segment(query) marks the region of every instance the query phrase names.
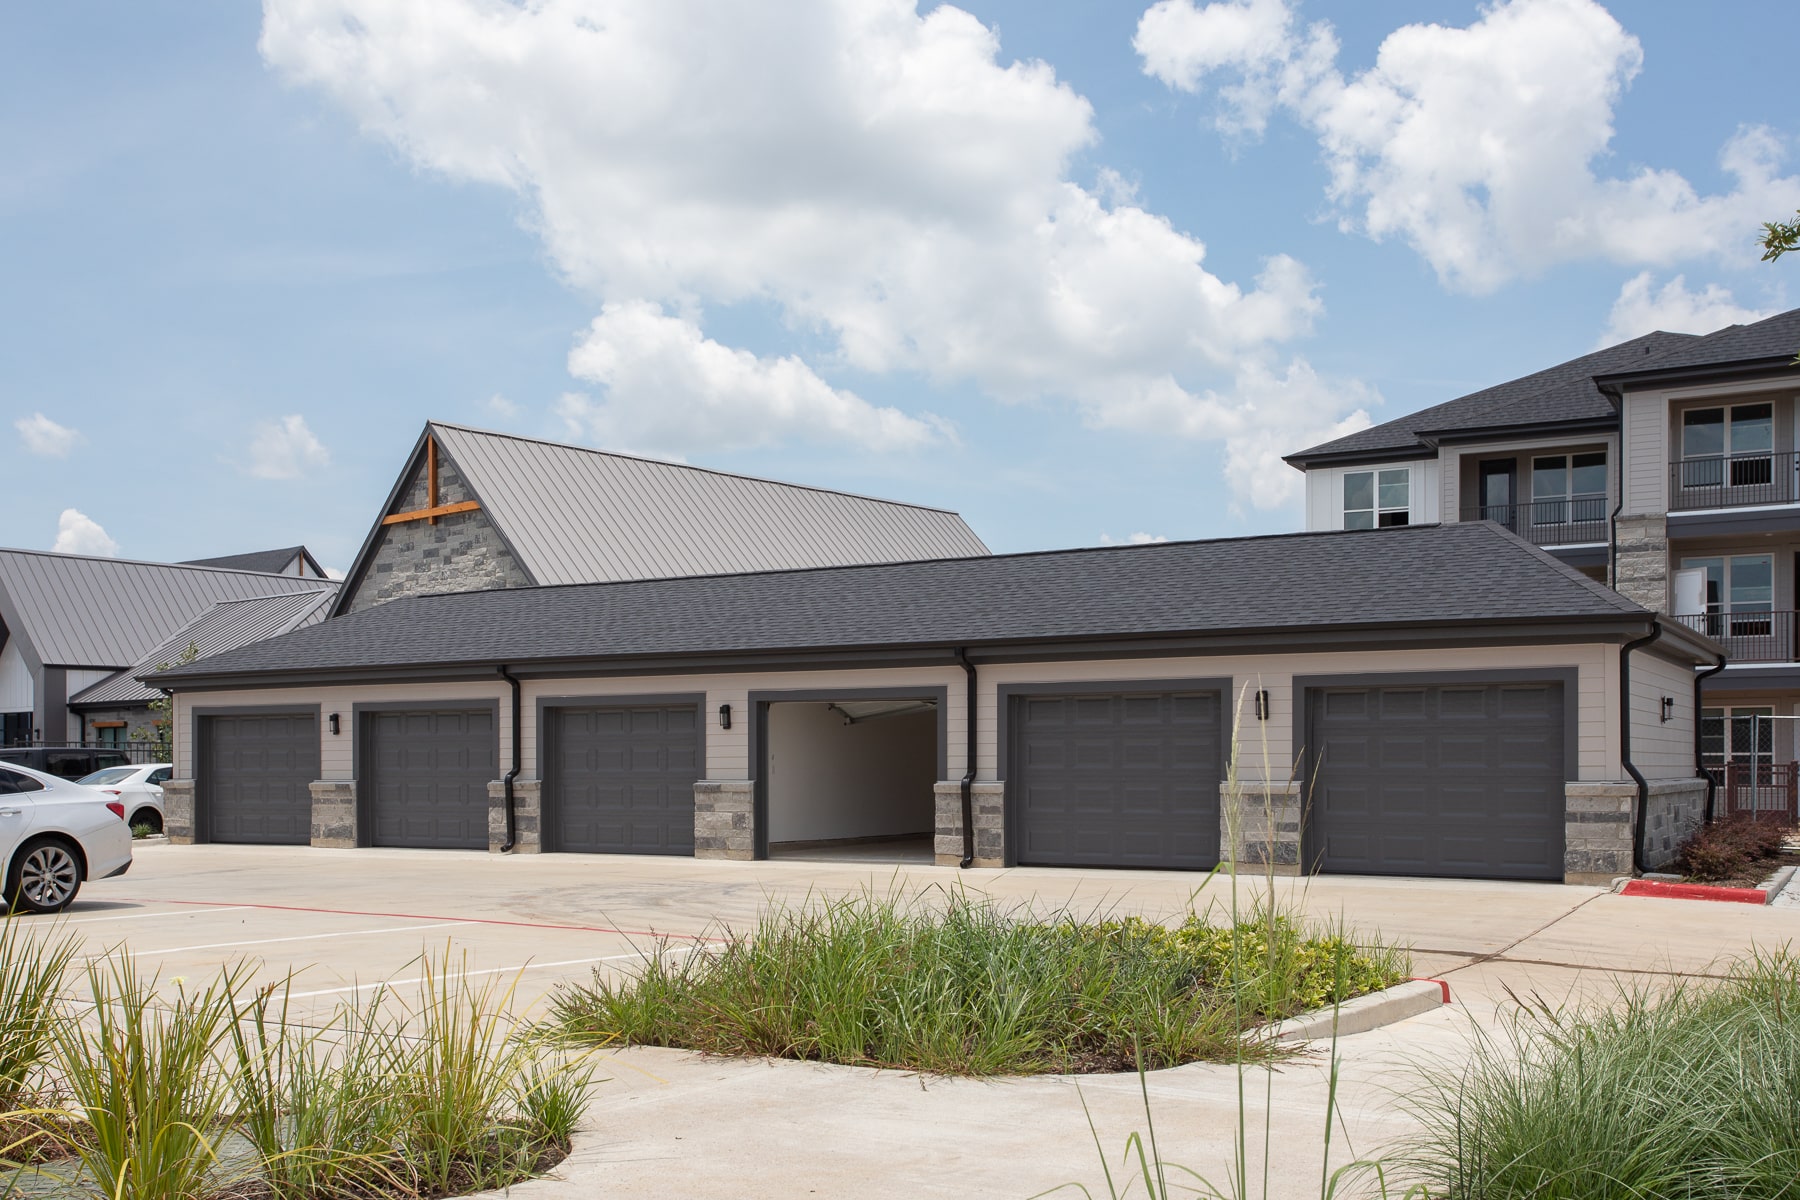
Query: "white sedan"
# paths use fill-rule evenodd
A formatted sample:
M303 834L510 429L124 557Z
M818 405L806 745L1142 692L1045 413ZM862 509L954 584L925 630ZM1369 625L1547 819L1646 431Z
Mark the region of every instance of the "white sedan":
M4 879L4 897L9 911L56 913L70 905L84 881L124 874L132 863L132 845L123 802L89 787L17 765L0 763L0 879Z
M146 826L152 834L162 834L164 819L162 783L172 776L172 765L167 762L135 765L107 767L84 776L75 782L99 789L119 799L125 805L127 826L134 831Z

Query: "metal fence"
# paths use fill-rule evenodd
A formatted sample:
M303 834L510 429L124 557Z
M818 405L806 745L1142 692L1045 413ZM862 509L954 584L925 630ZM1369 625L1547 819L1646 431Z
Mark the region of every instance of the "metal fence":
M169 761L172 748L169 742L143 741L127 741L112 743L93 741L68 741L16 740L6 744L5 748L77 749L115 751L125 754L132 764L143 764Z
M1800 824L1800 763L1761 763L1737 763L1706 768L1717 788L1715 799L1715 816L1720 819L1737 816L1746 816L1760 820L1778 820L1790 824Z
M1678 616L1679 622L1722 643L1732 662L1794 662L1796 649L1800 642L1800 614L1793 611L1771 611L1751 612L1740 611Z
M1609 529L1607 503L1604 497L1577 497L1569 499L1500 505L1473 506L1462 509L1461 519L1465 521L1486 520L1496 522L1538 546L1557 546L1608 543Z
M1800 502L1800 457L1793 453L1769 453L1765 452L1727 457L1710 457L1679 460L1671 464L1669 510L1674 511Z

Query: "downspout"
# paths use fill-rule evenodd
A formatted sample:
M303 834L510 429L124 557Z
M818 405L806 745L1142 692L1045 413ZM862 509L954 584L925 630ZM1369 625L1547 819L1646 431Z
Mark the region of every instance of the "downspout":
M1707 781L1707 791L1704 814L1704 824L1709 825L1713 823L1715 814L1716 783L1711 774L1704 769L1703 763L1701 714L1703 681L1725 669L1728 660L1722 654L1717 664L1704 670L1696 672L1694 684L1694 730L1696 774Z
M1662 636L1663 628L1653 617L1651 633L1641 638L1625 643L1620 650L1619 680L1620 690L1620 744L1622 765L1636 783L1637 799L1632 848L1634 870L1641 874L1646 870L1643 861L1643 845L1647 822L1648 782L1631 760L1631 705L1629 660L1631 652L1655 642Z
M498 669L499 675L509 683L511 688L511 767L503 778L506 825L506 840L500 849L502 854L512 852L516 843L516 813L515 782L522 770L522 744L521 740L522 686L519 680L502 664Z
M977 673L964 648L959 647L955 652L957 660L966 674L965 724L966 728L965 771L960 784L961 813L964 847L964 853L959 865L959 869L968 869L973 863L976 847L972 787L976 777L977 747L976 713L977 695Z

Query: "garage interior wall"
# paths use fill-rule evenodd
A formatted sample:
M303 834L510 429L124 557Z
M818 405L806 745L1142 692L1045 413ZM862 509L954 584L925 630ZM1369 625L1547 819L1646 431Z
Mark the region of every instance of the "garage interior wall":
M1618 751L1617 646L1604 644L1356 651L988 664L979 665L977 748L978 779L997 779L995 703L1000 684L1229 677L1236 681L1228 705L1237 714L1240 776L1247 780L1293 778L1295 750L1293 676L1443 671L1516 670L1533 667L1574 667L1578 674L1578 778L1584 781L1616 781L1624 778ZM753 672L635 677L534 680L525 683L523 747L527 778L539 775L534 708L538 697L703 693L706 697L706 779L751 779L748 707L749 691L920 687L946 690L945 779L956 780L964 771L963 671L948 662L944 667ZM499 762L510 755L506 686L496 682L358 685L178 693L177 777L191 776L191 722L185 715L189 706L319 704L323 713L343 713L343 734L322 733L321 768L325 779L353 779L349 713L353 702L501 700ZM1668 746L1685 735L1681 774L1691 774L1691 725L1685 732L1670 730ZM1658 670L1659 657L1638 652L1633 659L1634 677ZM1268 720L1255 718L1251 697L1258 688L1269 691ZM1655 714L1637 713L1636 742L1646 751L1646 724L1661 726ZM731 729L719 728L718 709L728 703L734 711Z
M850 723L823 702L775 702L768 705L766 784L769 843L927 835L934 831L938 752L938 716L935 708Z

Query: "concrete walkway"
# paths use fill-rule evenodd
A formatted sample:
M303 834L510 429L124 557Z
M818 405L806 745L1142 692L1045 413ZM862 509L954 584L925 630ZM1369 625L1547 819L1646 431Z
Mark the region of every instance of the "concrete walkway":
M558 982L631 967L658 933L687 938L748 925L767 904L860 890L968 888L1006 901L1168 918L1192 906L1230 905L1229 880L1161 872L980 870L809 862L730 864L647 858L163 846L144 848L129 877L90 885L62 925L96 949L123 944L147 967L191 976L246 953L261 958L265 976L299 970L295 990L319 1011L383 978L411 978L421 948L451 946L468 970L520 981L520 1000L535 1004ZM636 1049L608 1055L592 1116L593 1131L554 1178L512 1189L519 1198L618 1196L773 1197L1028 1196L1075 1181L1104 1196L1099 1160L1080 1101L1084 1096L1115 1171L1128 1134L1146 1128L1136 1077L967 1081L795 1063L705 1059L680 1052ZM1731 956L1800 941L1800 910L1627 897L1568 886L1327 877L1275 883L1280 903L1412 946L1418 973L1449 980L1455 1004L1342 1042L1334 1164L1368 1153L1413 1127L1403 1108L1422 1068L1450 1069L1465 1058L1471 1028L1494 1029L1519 995L1556 1005L1718 971ZM1264 1112L1274 1147L1268 1196L1318 1196L1330 1061L1318 1052L1242 1078L1254 1162L1250 1195L1260 1196ZM1231 1068L1199 1063L1150 1076L1151 1106L1166 1158L1198 1171L1228 1193L1241 1081ZM1260 883L1240 883L1238 905L1247 909L1261 893Z

